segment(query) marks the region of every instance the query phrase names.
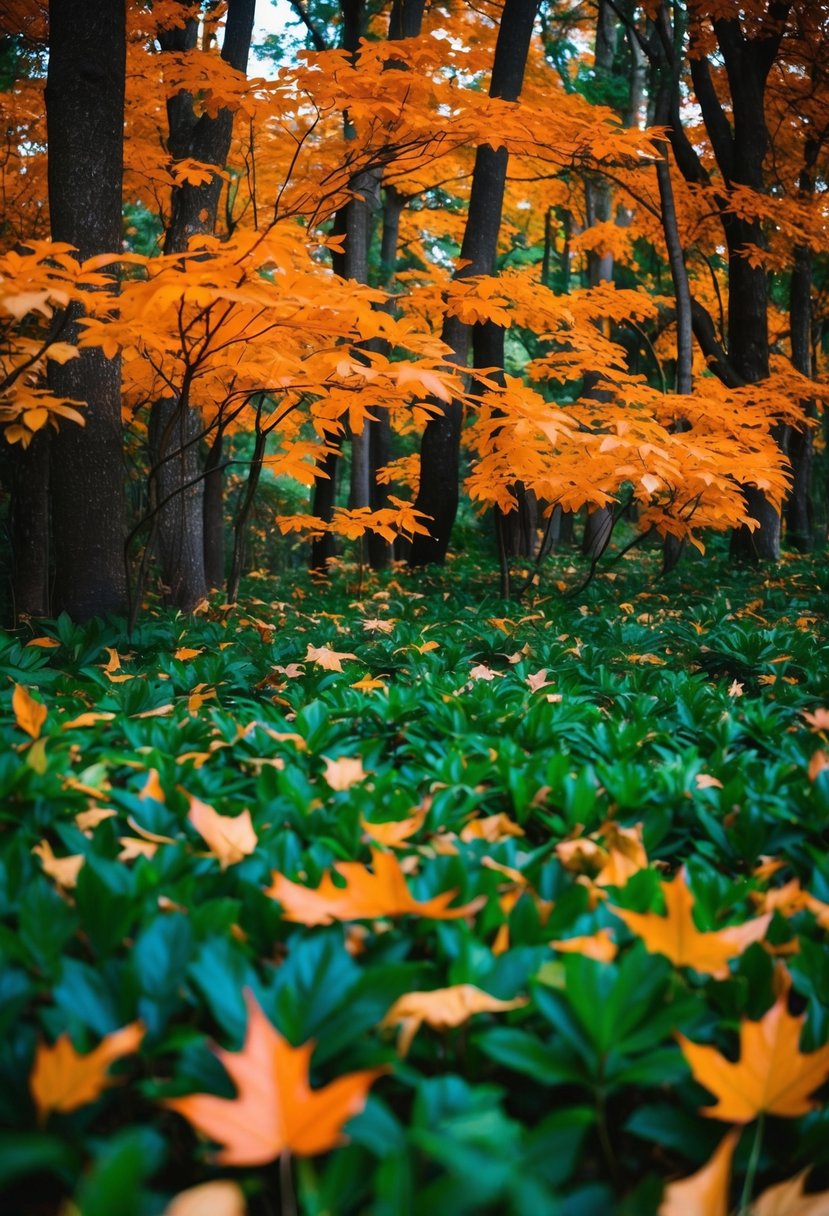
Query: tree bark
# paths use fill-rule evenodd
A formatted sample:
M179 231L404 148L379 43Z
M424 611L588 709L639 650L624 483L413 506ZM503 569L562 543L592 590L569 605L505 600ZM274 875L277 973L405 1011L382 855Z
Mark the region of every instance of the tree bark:
M811 428L790 428L788 438L788 452L792 474L792 485L785 507L786 533L788 543L800 552L810 552L814 546L813 527L813 508L810 487L813 458L813 434ZM806 245L795 248L795 257L790 286L790 318L792 363L797 370L806 376L812 376L812 297L813 253ZM803 402L808 416L815 417L815 405L813 400Z
M457 400L449 403L433 402L438 411L426 425L421 444L420 485L414 507L430 517L430 536L414 536L409 559L412 566L444 562L457 512L462 406ZM468 212L460 256L461 268L455 273L458 278L493 273L500 227L508 157L507 149L479 145L476 154ZM505 0L495 51L489 96L515 102L520 95L529 46L539 0ZM459 366L466 366L469 346L469 327L452 316L446 316L442 331L442 340L453 352L453 359Z
M11 473L10 480L10 503L8 527L11 558L12 624L16 624L18 617L26 615L37 617L50 615L50 562L49 557L50 523L49 517L50 433L44 429L35 434L26 449L17 444L7 448Z
M221 517L223 479L220 464L210 471L209 499L205 506L204 464L198 435L204 429L201 414L184 398L157 401L151 408L150 431L153 475L157 481L152 497L161 505L157 523L158 547L162 577L170 603L188 612L204 599L217 571L224 566L222 531L213 517L205 534L205 511ZM222 108L215 117L196 115L193 97L184 90L168 100L168 148L175 160L189 158L223 169L229 152L233 126L233 112ZM185 182L172 190L170 223L165 234L164 253L185 253L193 236L214 232L223 183L218 171L200 185ZM246 72L253 26L254 0L229 0L221 58L241 74ZM196 48L198 23L190 18L182 26L161 32L159 42L163 51L182 53ZM206 551L209 546L219 544L219 551Z
M52 239L74 245L80 258L120 250L123 165L123 137L126 43L125 0L52 0L50 7L50 44L46 99L48 150L48 186ZM65 365L49 364L48 381L53 393L84 403L84 428L65 421L52 442L52 514L55 557L54 612L66 611L75 621L124 611L126 604L126 580L123 551L125 509L119 359L106 359L99 349L87 349ZM74 306L62 340L76 342L82 309Z

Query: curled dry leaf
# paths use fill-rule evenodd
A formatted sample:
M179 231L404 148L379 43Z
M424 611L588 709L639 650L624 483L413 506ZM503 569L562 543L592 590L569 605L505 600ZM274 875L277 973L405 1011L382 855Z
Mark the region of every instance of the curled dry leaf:
M268 1020L250 991L245 992L248 1020L245 1042L240 1053L214 1049L236 1087L237 1095L233 1100L202 1093L168 1100L163 1104L184 1116L197 1130L223 1147L215 1156L217 1163L235 1166L265 1165L287 1150L297 1155L312 1156L327 1151L342 1142L342 1129L347 1120L362 1110L370 1087L384 1069L378 1068L350 1073L314 1091L309 1085L309 1066L314 1044L310 1041L297 1048L290 1045Z
M336 886L329 873L324 875L319 887L312 889L293 882L276 872L272 874L273 882L265 893L282 904L284 919L308 925L320 925L335 922L412 914L435 919L455 919L471 914L481 906L480 899L455 909L448 906L457 893L454 889L422 902L416 901L409 891L400 864L393 855L371 848L373 872L359 862L337 862L333 869L345 882L345 886Z
M389 1028L399 1024L398 1051L402 1058L407 1054L417 1031L424 1022L435 1029L445 1029L459 1026L477 1013L490 1012L500 1012L521 1007L528 1003L528 998L520 997L509 1000L501 1000L470 984L461 984L431 991L417 991L406 994L395 1001L380 1023L380 1028Z
M52 1047L42 1043L38 1046L30 1082L30 1087L41 1123L51 1111L67 1113L95 1100L111 1082L107 1074L110 1065L119 1058L136 1052L146 1032L141 1022L134 1022L105 1037L96 1049L86 1054L77 1053L67 1033L63 1034Z
M752 1216L829 1216L829 1191L825 1190L815 1194L804 1194L804 1186L810 1170L806 1168L793 1178L766 1189L753 1205L751 1210Z

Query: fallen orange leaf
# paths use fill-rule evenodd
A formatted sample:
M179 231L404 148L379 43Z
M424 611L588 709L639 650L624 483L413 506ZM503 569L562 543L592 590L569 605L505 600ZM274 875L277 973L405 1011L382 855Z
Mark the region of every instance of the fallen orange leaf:
M234 817L221 815L210 805L187 793L189 801L188 819L205 841L212 854L218 859L223 870L253 853L258 843L258 837L253 827L249 809Z
M71 855L61 858L57 858L47 840L43 840L32 848L32 853L39 857L44 872L56 882L61 888L70 889L76 887L78 875L85 862L84 854Z
M46 706L35 700L24 686L16 684L12 699L12 706L17 726L33 739L38 739L47 715Z
M790 1016L787 1007L788 991L784 991L760 1021L742 1020L740 1028L740 1056L737 1062L728 1061L715 1047L693 1043L682 1035L676 1036L696 1080L716 1096L717 1104L701 1109L703 1115L736 1123L750 1122L763 1112L786 1117L795 1117L807 1113L819 1104L809 1099L809 1095L829 1078L829 1043L813 1053L800 1053L799 1042L804 1016Z
M366 834L377 843L387 847L400 847L422 827L428 813L428 805L417 809L413 815L404 819L379 823L370 822L361 816L360 824Z
M517 824L504 811L481 818L473 818L467 822L460 834L460 839L465 842L480 839L492 844L511 836L524 836L524 830Z
M325 767L324 777L330 788L335 791L346 791L353 785L363 781L367 776L360 757L343 757L335 759L324 757Z
M675 966L688 966L717 978L725 978L729 975L728 962L764 936L771 918L771 913L719 931L701 932L694 923L692 915L694 900L682 869L672 883L660 883L666 906L666 916L650 913L643 914L612 906L611 910L640 938L649 952L664 954Z
M345 886L336 886L329 873L324 875L318 888L312 889L293 882L274 871L272 885L265 893L282 904L284 919L308 925L330 924L335 921L369 919L410 914L438 919L454 919L470 914L480 906L479 900L455 909L448 906L456 894L455 890L442 893L424 902L417 902L409 892L400 864L392 854L371 849L373 872L358 862L342 862L334 864L334 870L345 882Z
M249 1023L241 1052L229 1052L216 1048L216 1054L236 1086L238 1096L229 1100L204 1093L166 1100L164 1104L184 1116L197 1130L223 1147L214 1159L221 1164L236 1166L264 1165L287 1151L309 1157L329 1150L342 1141L342 1128L346 1121L364 1107L369 1088L384 1069L364 1070L348 1074L315 1091L309 1086L309 1066L314 1044L310 1041L294 1049L270 1023L250 992L245 992Z
M829 1216L829 1191L812 1194L804 1194L804 1185L809 1172L807 1168L791 1179L766 1189L752 1206L752 1216Z
M195 1186L184 1191L175 1196L164 1210L163 1216L245 1216L247 1209L243 1192L237 1183L226 1180L217 1180Z
M814 782L817 778L829 765L829 753L818 749L812 756L808 768L808 776L810 781Z
M601 928L596 933L589 935L575 936L567 939L557 940L550 943L558 952L565 952L578 953L599 962L611 962L616 956L618 948L612 937L611 931L607 928Z
M731 1162L740 1132L736 1129L725 1136L708 1162L697 1172L667 1186L657 1216L727 1216L729 1209L728 1197Z
M137 1050L146 1032L140 1022L134 1022L105 1037L96 1049L82 1056L74 1049L68 1034L61 1035L52 1047L42 1043L38 1046L30 1082L30 1087L41 1123L52 1110L66 1113L92 1102L112 1082L107 1075L108 1067L116 1060Z
M528 999L521 997L503 1001L470 984L460 984L431 991L416 991L406 994L395 1001L379 1024L381 1028L390 1028L399 1024L398 1051L401 1057L405 1057L418 1030L424 1022L435 1029L444 1029L459 1026L477 1013L490 1012L500 1012L521 1007L527 1004Z
M812 713L804 711L801 715L810 726L813 731L829 731L829 708L818 708Z
M195 658L202 653L202 649L195 649L187 647L181 647L174 652L173 657L175 660L182 661L186 661Z
M317 648L308 643L305 662L312 662L326 670L342 672L342 660L356 659L357 655L346 652L337 652L326 646Z

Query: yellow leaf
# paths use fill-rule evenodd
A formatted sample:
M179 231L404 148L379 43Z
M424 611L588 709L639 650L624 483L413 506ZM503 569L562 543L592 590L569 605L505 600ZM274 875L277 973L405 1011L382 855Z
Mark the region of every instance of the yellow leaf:
M173 658L180 661L187 661L196 657L202 653L202 649L195 649L186 647L182 647L174 651Z
M236 1087L237 1096L229 1100L204 1093L166 1100L165 1105L183 1115L198 1131L223 1146L214 1159L221 1164L235 1166L265 1165L287 1151L300 1156L313 1156L327 1151L342 1142L342 1126L364 1107L369 1088L384 1069L369 1069L348 1074L315 1091L309 1085L309 1066L314 1044L310 1041L294 1049L270 1023L250 992L245 992L249 1021L242 1051L234 1053L217 1048L215 1052Z
M218 859L223 870L254 852L258 843L258 837L253 827L249 810L245 810L239 815L234 817L219 815L213 807L188 793L189 805L188 819L205 841L212 854Z
M56 639L44 636L31 639L25 644L28 646L33 646L43 648L56 648L60 646L60 642Z
M361 816L360 823L366 834L377 843L387 847L400 847L422 827L429 809L427 804L417 809L413 815L401 820L377 823L370 822Z
M380 1023L380 1028L389 1028L399 1024L398 1053L402 1056L406 1055L419 1028L424 1023L436 1029L445 1029L458 1026L477 1013L490 1012L500 1012L521 1007L527 1004L527 998L515 998L511 1000L499 1000L471 984L461 984L431 991L417 991L406 994L395 1001Z
M75 728L82 728L96 723L100 721L110 721L115 719L116 714L108 711L88 711L81 714L67 722L63 723L61 729L64 730Z
M159 772L155 769L148 770L146 779L138 794L138 798L142 800L151 799L163 804L166 803L166 795L160 783Z
M109 1066L120 1057L136 1052L146 1032L141 1022L134 1022L106 1036L92 1052L82 1055L74 1049L68 1034L63 1034L52 1047L41 1043L38 1047L30 1080L30 1089L36 1105L40 1123L51 1111L69 1112L94 1101L111 1082L107 1075Z
M31 696L26 687L16 684L12 699L12 707L18 727L35 739L39 737L47 715L47 708Z
M337 652L326 646L317 648L308 643L305 661L312 662L326 670L342 672L342 660L357 659L355 654L344 652Z
M829 1216L829 1191L825 1190L815 1194L804 1194L804 1185L809 1172L807 1168L791 1179L771 1187L764 1191L752 1206L752 1216Z
M525 834L522 828L504 812L480 818L473 818L465 825L460 834L460 839L467 842L477 839L481 839L491 843L496 843L509 837L523 836Z
M602 928L592 935L577 936L551 942L552 946L559 952L567 952L578 953L599 962L610 962L616 957L617 947L608 928Z

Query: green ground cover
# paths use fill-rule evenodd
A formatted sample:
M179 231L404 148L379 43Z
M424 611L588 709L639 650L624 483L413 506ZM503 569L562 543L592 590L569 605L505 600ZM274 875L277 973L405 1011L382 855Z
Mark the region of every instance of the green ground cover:
M183 1189L218 1178L239 1183L251 1216L456 1213L649 1216L720 1209L672 1206L666 1184L698 1171L735 1127L728 1209L745 1211L764 1190L812 1166L807 1191L829 1188L829 1109L825 1106L829 1029L829 644L821 563L797 557L769 576L690 561L668 582L653 582L645 559L634 556L568 600L554 586L574 579L563 567L517 606L493 599L491 577L457 564L441 578L397 572L356 589L348 570L323 589L298 575L277 585L257 580L243 608L214 607L194 621L148 613L131 640L115 625L42 622L0 639L0 1188L14 1214L158 1216ZM289 1151L241 1164L216 1163L216 1146L165 1100L194 1093L241 1098L215 1051L240 1052L250 1019L262 1016L294 1048L312 1040L311 1087L371 1069L364 1108L346 1123L346 1143L329 1150L288 1125L303 1113L301 1087L282 1087ZM726 1097L707 1085L689 1042L708 1045L762 1073L761 1096ZM89 1068L114 1043L108 1086L80 1087L48 1064L64 1034ZM476 1014L394 1004L411 992L481 1000L464 984L496 1000ZM755 1032L774 1017L789 1030L785 1062L767 1060ZM797 1050L807 1058L798 1095L779 1096L798 1070ZM238 1144L273 1129L244 1127ZM720 1099L722 1118L699 1113Z

